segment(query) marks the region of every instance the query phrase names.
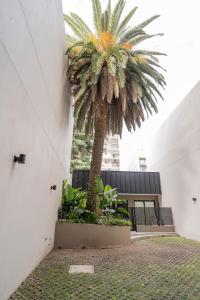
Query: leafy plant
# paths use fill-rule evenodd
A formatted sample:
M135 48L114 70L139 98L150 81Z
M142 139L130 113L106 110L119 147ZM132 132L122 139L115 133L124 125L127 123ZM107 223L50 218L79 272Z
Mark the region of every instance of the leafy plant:
M118 207L116 211L116 213L117 215L122 217L125 218L129 218L129 214L128 210L122 207Z
M67 216L67 218L68 222L73 223L84 223L95 224L97 222L97 218L95 213L92 212L85 209L76 208L70 212Z
M66 181L68 180L63 180L62 187L61 206L58 211L58 216L61 220L62 219L66 218L69 213L76 208L83 208L83 210L86 206L86 197L87 193L79 188L74 188Z
M115 216L110 215L106 216L102 216L102 217L98 219L98 224L109 225L127 226L131 226L131 222L128 220L117 217Z
M104 186L103 182L100 176L97 176L95 180L95 187L94 189L96 194L99 199L99 204L101 209L104 209L113 208L113 206L116 206L119 201L122 201L117 198L118 197L118 193L116 188L112 188L110 185L106 185Z
M66 181L68 180L63 180L62 187L62 197L61 206L58 210L58 217L61 222L74 223L98 224L113 225L129 225L128 216L128 211L122 207L118 207L118 205L121 205L124 201L117 198L118 196L117 190L108 185L104 185L102 179L99 177L96 178L95 192L99 198L100 204L100 209L99 213L93 212L86 209L86 197L87 193L79 188L74 188Z

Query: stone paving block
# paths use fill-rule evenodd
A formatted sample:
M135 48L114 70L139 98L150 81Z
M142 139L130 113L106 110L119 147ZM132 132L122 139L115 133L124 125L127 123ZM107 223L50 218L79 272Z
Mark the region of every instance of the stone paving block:
M94 266L92 265L70 265L69 272L69 273L74 274L74 273L78 274L82 273L89 274L93 274L94 272Z

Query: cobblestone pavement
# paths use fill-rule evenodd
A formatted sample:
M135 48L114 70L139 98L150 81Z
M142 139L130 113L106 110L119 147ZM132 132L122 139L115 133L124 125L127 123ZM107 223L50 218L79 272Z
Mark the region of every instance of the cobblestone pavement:
M200 243L178 237L163 237L131 242L131 246L117 249L89 250L57 250L50 253L32 273L11 297L10 300L77 300L81 299L88 300L148 300L177 299L200 300ZM70 264L93 264L95 269L95 274L68 274Z

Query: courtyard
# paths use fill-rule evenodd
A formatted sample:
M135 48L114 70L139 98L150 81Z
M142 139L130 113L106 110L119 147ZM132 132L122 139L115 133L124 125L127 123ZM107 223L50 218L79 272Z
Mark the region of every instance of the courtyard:
M113 249L91 250L87 249L79 250L55 250L50 253L21 285L17 291L10 298L10 300L79 300L77 299L92 300L155 300L179 299L200 300L200 243L195 241L189 240L179 237L158 237L137 241L133 241L129 247ZM69 269L70 265L84 265L94 265L94 274L69 274Z

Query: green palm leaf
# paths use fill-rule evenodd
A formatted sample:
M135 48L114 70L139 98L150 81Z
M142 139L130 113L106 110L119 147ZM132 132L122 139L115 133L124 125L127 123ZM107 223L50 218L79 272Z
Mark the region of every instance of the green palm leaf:
M68 49L70 47L72 47L79 42L78 38L75 37L68 34L64 37L66 37L66 41Z
M116 29L121 16L123 10L125 5L125 1L123 0L118 0L118 1L114 9L112 14L110 23L109 30L111 33L116 34Z
M110 20L112 11L111 4L111 0L108 0L107 10L106 8L108 15L108 27L109 29Z
M118 36L126 29L127 25L135 13L138 7L134 7L129 13L123 20L119 25L117 29L116 34Z
M94 54L92 57L91 61L92 67L93 79L93 83L96 83L98 79L98 77L100 73L104 62L104 58L103 56L98 54Z
M136 26L136 28L138 28L142 29L152 22L156 19L160 17L160 15L156 15L148 19Z
M102 23L101 25L102 17L102 13L101 4L99 0L92 0L93 13L93 17L95 28L97 33L100 34L102 29Z
M141 36L137 36L128 40L127 41L135 46L136 45L142 42L147 39L157 36L163 36L163 33L159 33L157 34L152 35L148 35L146 34Z
M77 25L79 25L84 33L85 33L86 36L90 34L92 34L92 32L88 26L86 24L77 14L73 13L71 13L71 17L77 22Z
M71 17L67 15L64 15L64 19L66 23L70 26L76 36L82 39L83 35L83 32L79 25L77 25L77 22Z

